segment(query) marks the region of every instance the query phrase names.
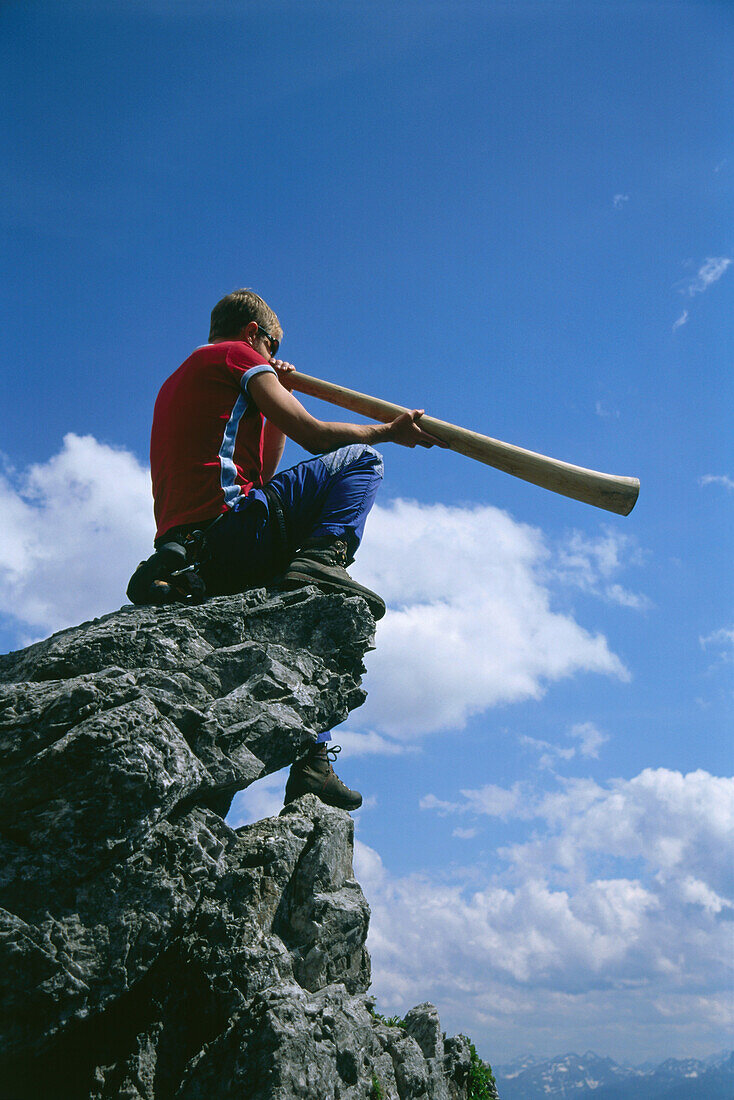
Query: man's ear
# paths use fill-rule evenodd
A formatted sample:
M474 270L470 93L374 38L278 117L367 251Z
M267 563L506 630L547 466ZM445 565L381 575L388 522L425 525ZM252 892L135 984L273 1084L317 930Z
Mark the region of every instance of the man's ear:
M259 326L256 321L251 321L241 329L238 335L238 339L252 345L253 342L257 334Z

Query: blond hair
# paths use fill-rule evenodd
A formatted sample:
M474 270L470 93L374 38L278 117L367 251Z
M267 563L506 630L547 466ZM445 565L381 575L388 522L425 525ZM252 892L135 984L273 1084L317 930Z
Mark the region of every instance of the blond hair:
M210 342L229 339L236 339L243 328L253 320L277 340L282 339L283 332L278 317L262 298L249 288L240 288L227 295L218 302L212 310L209 337Z

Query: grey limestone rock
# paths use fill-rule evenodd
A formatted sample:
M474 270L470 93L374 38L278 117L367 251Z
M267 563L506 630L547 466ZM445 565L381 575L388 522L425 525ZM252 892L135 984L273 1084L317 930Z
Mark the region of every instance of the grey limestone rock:
M389 1028L373 1011L366 940L370 910L352 870L353 824L349 815L306 795L274 817L234 831L224 821L233 793L296 759L320 732L340 723L362 700L362 656L372 643L374 624L362 600L308 588L289 593L263 590L167 609L127 608L0 658L0 1100L291 1100L368 1100L381 1094L387 1100L465 1100L469 1049L461 1038L444 1040L435 1008L421 1004L407 1015L404 1028Z

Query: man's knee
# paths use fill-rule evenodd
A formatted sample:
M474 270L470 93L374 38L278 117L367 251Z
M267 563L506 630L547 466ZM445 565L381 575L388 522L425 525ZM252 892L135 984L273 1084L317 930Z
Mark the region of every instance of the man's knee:
M330 473L334 474L353 466L358 466L364 469L370 469L378 477L382 478L384 473L384 465L381 453L374 448L366 444L350 444L318 457Z

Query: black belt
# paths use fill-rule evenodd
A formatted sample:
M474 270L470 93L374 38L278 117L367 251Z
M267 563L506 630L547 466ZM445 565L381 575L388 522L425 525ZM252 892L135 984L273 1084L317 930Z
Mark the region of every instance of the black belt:
M154 546L158 549L169 543L178 543L183 544L187 536L197 531L204 533L208 532L221 518L225 513L220 513L220 515L211 520L202 521L178 526L170 529L162 536L154 541Z

